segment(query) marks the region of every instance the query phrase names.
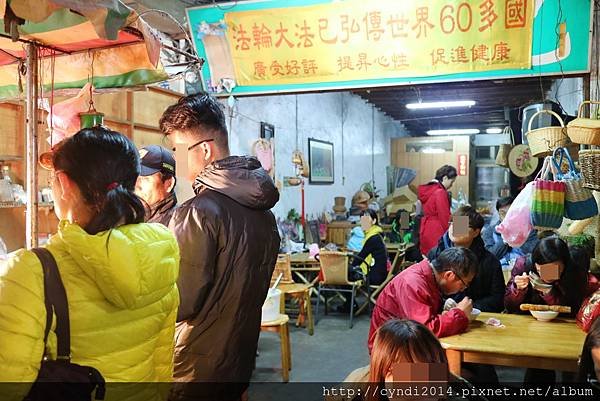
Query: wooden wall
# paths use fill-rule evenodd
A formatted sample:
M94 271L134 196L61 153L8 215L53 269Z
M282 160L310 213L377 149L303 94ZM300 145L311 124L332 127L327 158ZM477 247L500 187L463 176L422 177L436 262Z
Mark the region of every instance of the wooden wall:
M181 95L177 93L157 88L150 88L143 91L123 91L93 95L96 109L105 114L105 125L130 137L139 148L149 144L163 144L163 138L158 127L159 118L168 106L176 102ZM15 182L23 186L26 179L25 160L25 128L24 107L21 102L0 103L0 165L9 164ZM0 237L4 240L11 251L25 246L25 206L5 207L0 206ZM55 232L58 221L50 207L42 206L39 213L40 236ZM39 151L43 152L49 149L45 111L41 112L39 120ZM42 169L38 169L40 189L49 186L49 174ZM67 99L56 97L55 102Z
M458 160L459 154L466 154L469 161L466 176L459 176L451 190L455 199L456 199L459 189L462 189L468 200L469 196L469 177L471 176L470 147L470 136L458 136L456 137L451 137L453 144L453 151L448 151L441 154L429 154L418 152L406 152L406 145L417 142L421 144L432 142L436 142L449 139L446 137L424 138L413 137L393 139L391 142L391 162L393 166L411 168L417 171L417 175L412 184L417 186L426 183L434 178L436 170L443 165L447 164L458 168Z

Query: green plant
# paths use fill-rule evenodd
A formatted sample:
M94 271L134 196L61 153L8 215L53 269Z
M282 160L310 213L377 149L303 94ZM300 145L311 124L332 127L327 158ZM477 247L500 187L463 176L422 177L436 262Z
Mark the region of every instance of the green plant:
M560 237L567 242L569 246L577 246L585 248L592 254L594 253L595 241L593 236L586 234L583 233L575 235L565 235Z
M370 182L366 182L361 185L360 190L367 192L373 198L378 197L381 190L375 190L373 184Z
M293 208L288 212L287 219L288 221L297 223L298 222L300 221L300 216L298 212Z

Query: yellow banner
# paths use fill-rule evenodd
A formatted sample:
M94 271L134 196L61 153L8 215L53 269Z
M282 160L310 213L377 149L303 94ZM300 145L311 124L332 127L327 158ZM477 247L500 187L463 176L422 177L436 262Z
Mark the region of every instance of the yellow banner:
M376 2L361 0L350 0L311 6L226 13L227 34L238 85L259 85L327 82L406 77L417 77L501 69L527 69L531 67L533 0L380 0Z

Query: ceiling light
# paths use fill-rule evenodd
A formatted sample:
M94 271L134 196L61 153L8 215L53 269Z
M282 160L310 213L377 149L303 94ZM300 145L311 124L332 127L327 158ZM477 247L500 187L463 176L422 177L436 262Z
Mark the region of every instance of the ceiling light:
M503 132L503 129L499 128L488 128L487 130L486 128L486 133L489 134L499 134Z
M421 109L440 108L463 107L469 107L473 106L477 103L472 100L461 100L457 101L452 101L430 102L426 102L412 103L406 104L406 109Z
M481 130L477 129L467 128L465 129L455 129L433 130L429 130L427 131L427 135L434 135L432 136L439 135L470 135L479 134Z
M423 153L430 154L441 154L446 152L444 149L440 148L426 147L428 148L424 148L420 151Z

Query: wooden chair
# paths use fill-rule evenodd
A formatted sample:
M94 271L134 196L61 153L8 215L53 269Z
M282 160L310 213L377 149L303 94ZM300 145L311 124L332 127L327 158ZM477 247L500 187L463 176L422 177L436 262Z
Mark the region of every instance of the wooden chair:
M314 334L314 325L310 293L311 285L295 283L292 278L290 255L286 254L280 254L275 267L271 281L272 286L280 273L284 275L277 288L282 291L282 304L285 305L286 298L290 298L298 302L298 314L296 322L296 326L308 327L309 336ZM286 311L284 306L282 312Z
M371 304L375 307L377 297L385 287L394 277L398 273L402 270L402 265L404 260L405 252L404 250L399 250L401 251L396 252L393 260L391 263L391 267L385 279L381 284L375 285L369 285L369 303L364 304L357 310L356 314L362 313L367 306Z
M377 285L370 285L370 302L375 306L377 297L389 282L393 279L395 275L401 271L401 266L404 261L405 253L404 251L400 251L396 253L396 254L391 264L391 269L389 270L385 280L381 284Z
M348 254L349 253L321 251L319 255L319 260L323 276L323 280L319 282L317 298L316 312L314 313L318 316L321 292L345 292L351 294L351 302L349 327L353 328L353 319L354 313L353 306L358 290L363 284L363 280L351 281L348 280L348 276L349 260L352 255ZM328 300L326 298L325 303L325 311L327 311L327 304ZM366 303L369 302L368 296Z
M287 383L289 380L289 372L291 369L291 348L288 325L289 317L284 314L280 314L278 319L267 322L261 322L261 332L273 332L278 334L280 338L281 344L282 372L282 376L283 382Z

